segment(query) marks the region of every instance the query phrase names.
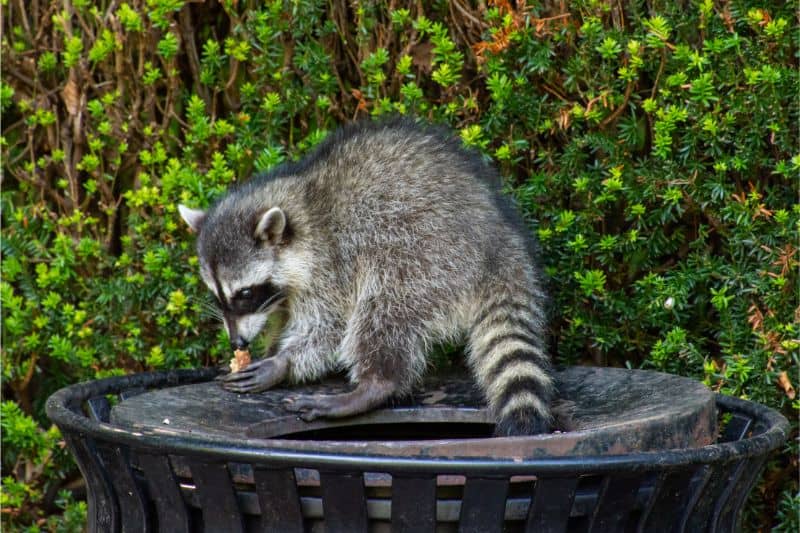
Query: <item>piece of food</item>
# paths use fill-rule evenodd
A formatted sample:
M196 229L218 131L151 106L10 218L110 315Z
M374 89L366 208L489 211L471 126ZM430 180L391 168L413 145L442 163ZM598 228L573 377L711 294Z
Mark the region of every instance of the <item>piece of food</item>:
M234 356L230 362L230 368L232 373L236 373L244 369L250 364L251 360L250 354L249 350L240 350L238 349L234 351Z

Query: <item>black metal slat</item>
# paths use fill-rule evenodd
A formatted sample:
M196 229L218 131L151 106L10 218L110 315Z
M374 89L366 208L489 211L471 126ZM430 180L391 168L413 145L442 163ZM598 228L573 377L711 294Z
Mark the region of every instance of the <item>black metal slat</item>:
M661 475L648 504L647 512L643 515L637 530L656 533L675 531L679 528L685 517L675 511L685 509L684 503L690 498L692 490L691 483L696 469L689 468L672 471Z
M744 469L744 473L740 477L737 483L732 487L731 492L722 510L719 514L718 530L722 532L734 532L742 530L740 522L743 506L753 487L759 478L766 462L766 457L757 457L750 458Z
M706 531L711 523L716 503L729 484L735 483L742 461L737 462L713 465L711 471L708 481L704 487L697 502L689 514L685 530L686 532Z
M709 465L701 465L695 472L690 482L690 495L682 508L682 514L680 518L680 522L674 531L682 533L687 531L688 524L693 513L697 507L702 505L702 501L704 497L705 489L709 483L714 471Z
M418 477L392 476L392 494L391 519L393 532L434 532L436 525L436 476Z
M566 531L578 481L577 476L567 478L539 478L536 482L532 501L528 513L525 532L530 533L553 533Z
M158 531L175 533L190 532L189 515L182 496L178 480L171 469L169 457L165 456L145 454L139 454L139 462L150 489L149 493L155 504L157 515Z
M86 482L88 503L87 528L90 533L100 532L116 533L120 530L119 515L119 509L111 482L94 446L94 441L82 435L77 436L64 431L65 442L72 453Z
M226 464L214 463L206 463L190 459L189 464L202 511L203 531L210 532L244 533L243 518L239 509L233 484L228 471Z
M98 396L89 399L86 403L87 403L89 414L93 420L101 422L109 422L110 416L110 404L108 400L105 396Z
M733 414L724 429L718 441L719 442L735 442L740 440L745 437L752 424L752 417L737 414Z
M261 530L266 531L272 531L286 533L303 533L303 519L295 476L293 468L281 469L273 469L256 467L253 473L261 514Z
M367 531L368 524L365 493L362 474L357 472L333 472L319 471L322 493L322 499L325 528L326 533L346 533L362 531Z
M597 532L623 531L625 526L635 507L637 495L642 479L641 474L629 473L631 474L614 474L605 478L601 489L598 495L598 500L592 514L589 530Z
M119 395L120 400L123 401L146 392L146 389L143 387L135 387L122 391Z
M459 521L459 533L465 533L495 531L502 531L509 483L508 478L468 478L465 485L461 506Z
M697 471L691 478L689 490L671 497L686 509L683 515L677 517L676 529L680 531L706 530L710 527L723 531L734 529L738 522L738 512L746 497L746 492L755 482L763 465L761 460L743 459L743 454L775 448L784 437L785 430L774 414L767 413L763 407L747 405L735 413L723 430L722 440L735 444L740 437L770 431L762 440L753 439L745 445L716 450L714 445L695 450L666 451L656 459L657 466L647 462L651 467L687 469L687 464L706 462L706 466L691 467ZM80 400L62 395L56 398L63 403L48 408L48 413L60 424L70 447L76 457L89 484L90 514L88 524L91 531L109 531L118 533L123 526L119 499L132 495L140 500L133 505L124 504L127 510L145 506L135 490L125 492L123 487L127 482L130 487L139 486L144 496L151 492L138 474L136 460L132 470L115 469L114 465L124 456L107 455L103 458L98 455L97 442L123 442L138 449L139 444L133 442L127 431L94 422L87 419L101 420L107 417L103 395L107 388L82 386ZM512 470L499 462L495 468L489 460L475 461L475 465L463 460L445 461L438 465L437 461L423 460L412 465L400 464L399 470L434 472L437 466L450 472L462 469L477 477L492 477ZM338 456L301 454L304 464L327 469L348 468L352 472L359 468L358 458L345 456L341 462ZM646 458L633 454L630 461L625 458L619 462L607 461L603 458L592 458L592 465L585 465L589 471L616 472L616 468L635 470ZM640 521L657 521L662 497L655 489L654 495L642 508ZM184 449L184 444L166 436L165 442L143 442L144 446L154 454ZM582 467L569 461L544 461L542 469L556 478L569 468L573 471ZM199 461L225 461L222 454L229 448L225 446L213 450L201 449L193 445L185 448L203 457ZM230 472L228 482L235 507L238 498L247 498L251 505L247 512L257 512L256 499L252 493L237 494L233 488ZM276 468L290 468L291 453L280 450L277 454L278 460L270 464ZM604 496L597 497L597 484L586 511L601 516L601 509L595 509L595 502L601 502ZM369 464L371 470L393 471L397 465L386 462L375 461ZM718 398L718 405L733 412L739 405L732 399ZM750 414L750 407L767 421L762 423L760 417L753 420L740 413ZM192 525L202 529L199 512L192 515ZM639 488L640 504L644 504L645 493L651 490L648 486ZM57 410L69 410L83 418L77 421ZM579 495L571 494L572 511L576 513ZM533 516L538 512L536 500L530 506L529 515ZM236 457L264 457L252 451ZM198 486L211 485L202 481L202 473L196 477ZM110 475L101 468L105 462L110 470L119 470ZM193 502L201 501L199 489L191 498ZM611 487L610 481L601 485L602 493ZM146 507L152 510L154 500L146 499ZM231 531L230 523L224 523L223 531ZM565 507L564 520L568 519L570 507ZM243 511L239 509L238 516L241 525ZM663 477L659 485L667 484L667 477ZM219 506L219 498L215 496L213 505ZM78 401L83 402L80 409L74 407ZM113 449L116 444L99 445ZM462 514L467 512L469 506L463 505ZM77 442L78 434L87 441ZM465 500L469 500L469 491L465 492ZM766 428L761 431L759 424L763 424ZM247 526L256 526L248 520ZM149 388L154 383L146 382ZM67 437L73 429L72 437ZM187 506L187 511L195 512ZM576 525L570 520L568 525Z
M762 457L755 457L740 462L720 497L717 499L714 511L711 518L711 530L723 532L727 531L734 532L739 530L738 524L742 507L744 500L759 477L766 459Z
M122 533L135 532L148 532L152 530L152 521L147 502L147 497L144 493L143 489L135 479L132 469L128 450L119 445L115 445L104 443L97 443L97 452L105 466L110 480L115 490L120 513L121 529Z

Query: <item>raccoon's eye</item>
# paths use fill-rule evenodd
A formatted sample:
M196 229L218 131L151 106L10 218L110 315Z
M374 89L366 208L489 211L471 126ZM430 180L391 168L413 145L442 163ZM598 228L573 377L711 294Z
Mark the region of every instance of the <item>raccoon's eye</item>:
M248 288L244 288L246 289L242 289L237 292L236 298L241 299L249 299L251 298L253 294L252 289Z
M263 311L262 306L276 300L274 299L280 296L280 290L270 282L241 289L236 292L230 303L231 310L242 314L253 313Z

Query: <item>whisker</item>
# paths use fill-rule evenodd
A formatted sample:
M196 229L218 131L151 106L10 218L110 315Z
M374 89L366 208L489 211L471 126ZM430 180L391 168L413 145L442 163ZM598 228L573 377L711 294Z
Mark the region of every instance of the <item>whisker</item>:
M207 316L221 321L223 319L223 315L221 310L215 302L212 302L207 299L200 299L198 302L201 308L201 312Z
M200 305L205 309L214 310L219 310L218 306L216 304L206 300L200 301Z
M206 317L219 321L220 321L224 320L222 316L211 312L207 312L206 315Z
M260 305L257 310L258 313L266 311L270 305L271 305L278 299L283 297L285 295L281 292L277 292Z

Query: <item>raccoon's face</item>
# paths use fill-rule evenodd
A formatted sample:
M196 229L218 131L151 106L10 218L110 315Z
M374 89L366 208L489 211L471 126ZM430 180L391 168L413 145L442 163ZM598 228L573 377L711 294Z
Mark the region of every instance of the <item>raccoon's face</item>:
M285 213L279 208L275 207L253 217L226 216L214 213L209 221L206 212L187 208L181 205L178 209L186 222L198 235L198 246L201 278L216 298L222 313L222 317L233 348L244 349L257 335L265 325L269 314L285 300L288 289L288 281L281 273L282 248L288 235Z

